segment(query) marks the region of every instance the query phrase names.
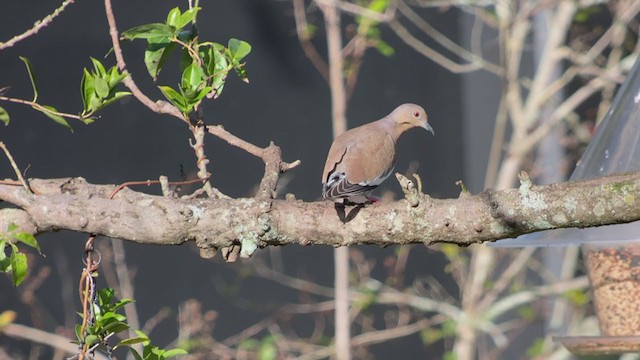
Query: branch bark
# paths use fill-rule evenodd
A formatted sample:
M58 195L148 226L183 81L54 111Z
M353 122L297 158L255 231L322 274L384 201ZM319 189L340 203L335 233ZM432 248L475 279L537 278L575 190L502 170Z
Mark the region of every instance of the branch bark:
M36 233L69 230L97 234L145 244L176 245L193 240L202 250L240 244L249 256L256 248L290 244L339 246L361 244L377 245L454 243L462 246L513 237L523 234L553 228L598 226L640 220L640 172L610 176L578 182L569 182L537 187L525 178L519 188L496 191L488 190L477 195L461 194L460 198L437 200L420 193L418 204L413 206L405 200L348 209L345 222L341 221L332 202L305 202L295 199L266 201L259 198L225 199L179 199L150 195L124 188L113 200L107 198L116 185L91 185L81 178L47 180L31 179L30 185L39 195L29 194L21 187L13 185L0 185L0 199L16 205L20 209L0 209L0 224L15 223Z

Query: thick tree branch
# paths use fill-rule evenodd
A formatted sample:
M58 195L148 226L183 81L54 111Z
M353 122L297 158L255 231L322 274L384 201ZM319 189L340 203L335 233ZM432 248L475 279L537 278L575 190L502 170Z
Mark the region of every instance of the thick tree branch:
M28 194L21 186L0 185L0 198L25 210L3 209L0 213L0 223L15 222L36 233L67 230L98 234L146 244L175 245L194 240L201 249L208 249L236 245L261 247L292 244L337 246L360 244L386 245L419 243L430 244L443 242L463 245L492 241L546 229L569 227L586 227L635 221L640 219L640 173L630 173L577 182L570 182L535 187L526 179L519 188L500 191L489 190L477 195L462 194L458 199L437 200L421 194L419 203L413 207L405 200L356 208L348 208L350 221L343 224L331 202L304 202L296 200L273 200L267 209L263 199L180 199L149 195L124 188L112 200L107 199L115 185L91 185L81 178L48 180L32 179L29 184L41 195Z

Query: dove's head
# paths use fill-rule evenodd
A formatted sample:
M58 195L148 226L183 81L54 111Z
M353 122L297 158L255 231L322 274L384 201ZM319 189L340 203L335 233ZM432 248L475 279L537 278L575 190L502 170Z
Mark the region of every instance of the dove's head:
M414 127L421 127L433 134L435 133L428 122L428 118L425 109L418 105L409 103L406 103L399 106L390 114L387 116L394 122L399 134Z

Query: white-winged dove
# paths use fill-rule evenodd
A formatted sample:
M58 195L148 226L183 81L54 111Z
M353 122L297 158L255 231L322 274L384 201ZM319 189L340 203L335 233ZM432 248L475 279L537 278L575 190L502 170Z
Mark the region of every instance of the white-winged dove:
M334 141L329 151L322 176L322 198L336 202L361 204L372 202L370 195L373 189L382 183L393 171L395 163L395 145L399 137L406 131L415 127L421 127L434 134L433 130L427 121L427 116L425 111L421 106L413 104L404 104L397 107L393 112L381 119L349 130L338 136Z

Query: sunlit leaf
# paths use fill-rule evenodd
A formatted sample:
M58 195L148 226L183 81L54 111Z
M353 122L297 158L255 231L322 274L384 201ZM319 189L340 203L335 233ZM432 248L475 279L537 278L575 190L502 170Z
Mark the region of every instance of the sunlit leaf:
M0 121L2 121L6 127L10 122L10 118L8 113L4 108L0 107Z
M153 80L156 81L157 77L161 71L164 64L175 47L175 43L170 42L167 37L158 37L154 38L148 38L149 43L145 51L144 61L148 71Z
M28 58L20 56L19 58L23 61L27 69L27 71L29 75L34 95L32 102L36 102L38 97L38 92L36 84L36 78L34 70L32 65Z
M184 27L194 20L196 18L198 11L202 8L198 7L194 7L186 11L181 15L178 23L176 26L177 29L180 29Z
M166 350L163 355L165 359L169 359L180 355L187 355L189 354L186 350L178 348L173 348L175 349Z
M55 108L56 107L45 105L42 106L47 110L43 110L36 108L35 109L41 112L45 115L53 120L57 123L67 128L71 131L73 132L73 128L71 126L65 118L59 115L54 113L59 111Z
M19 286L26 276L27 270L27 258L25 254L19 251L17 247L12 244L12 252L10 258L13 282L14 286Z
M174 27L175 28L180 28L176 25L178 24L180 19L181 13L180 9L177 7L175 7L168 13L167 17L166 24Z
M231 63L237 63L241 61L245 56L249 54L251 50L251 46L247 42L233 38L228 41L228 48L230 56Z
M91 60L93 64L95 72L100 76L98 77L105 77L106 73L106 71L104 67L100 61L92 57L90 57Z
M94 82L95 87L95 91L99 98L102 99L106 98L109 94L110 90L109 86L106 80L105 80L101 77L95 77Z
M41 250L37 241L33 234L26 232L19 232L14 234L13 233L13 237L22 243L26 245L36 249L41 254Z
M170 38L174 33L174 29L170 26L166 24L160 23L152 23L138 26L123 32L122 34L122 38L127 40L140 39L146 39L160 37L165 37Z
M166 98L170 102L177 107L184 113L187 107L186 102L183 96L172 88L168 86L158 86L158 87Z

